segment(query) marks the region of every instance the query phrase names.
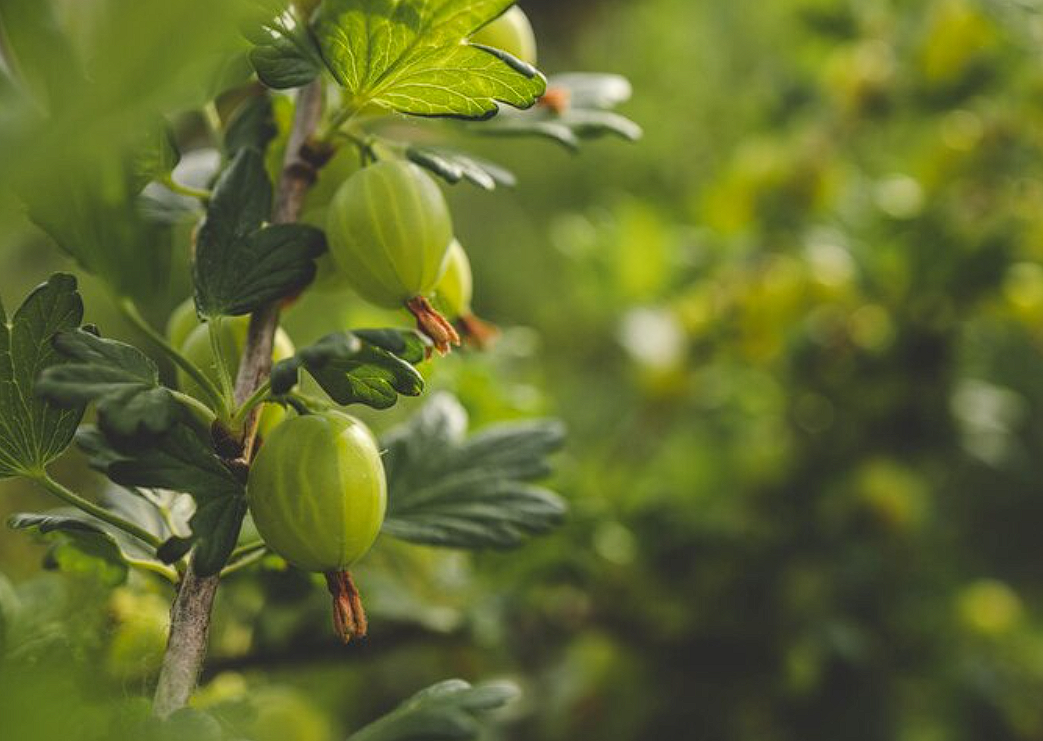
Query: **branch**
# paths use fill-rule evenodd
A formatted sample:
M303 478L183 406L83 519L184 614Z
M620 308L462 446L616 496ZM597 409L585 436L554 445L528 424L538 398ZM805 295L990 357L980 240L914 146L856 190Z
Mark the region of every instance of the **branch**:
M153 711L156 716L165 718L185 706L197 683L206 653L212 607L220 576L199 577L190 565L185 574L172 610L170 636L155 696ZM298 95L294 123L289 140L283 169L277 188L272 220L276 223L293 223L299 218L305 194L316 178L316 170L322 163L306 146L321 117L323 100L321 82L316 81L301 89ZM273 341L279 318L279 306L274 304L258 311L252 316L243 357L235 387L235 401L241 406L270 376ZM243 455L246 460L250 459L256 433L259 406L249 412L244 426Z

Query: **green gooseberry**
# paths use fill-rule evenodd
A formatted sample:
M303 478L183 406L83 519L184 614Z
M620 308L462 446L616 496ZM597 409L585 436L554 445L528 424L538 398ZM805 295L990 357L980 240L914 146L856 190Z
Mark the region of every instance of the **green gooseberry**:
M435 290L441 307L454 319L472 313L471 306L473 291L473 277L470 263L467 255L459 241L454 239L450 247L446 260L446 269Z
M219 335L220 345L225 365L231 375L234 383L246 342L249 325L249 317L224 318L220 324ZM216 385L220 385L219 373L206 324L201 324L190 332L180 349L183 355L197 366ZM262 437L267 437L275 427L284 420L286 413L281 406L266 404L261 414L258 431ZM272 357L273 363L290 358L296 353L295 348L287 333L280 327L275 334ZM183 369L178 369L178 385L183 392L201 400L207 400L198 384Z
M514 6L499 17L481 29L470 38L472 42L502 50L529 64L535 65L537 60L537 42L533 28L527 16L518 6Z
M399 160L383 160L355 173L344 182L334 197L327 215L327 233L331 254L340 271L363 298L382 308L399 308L416 297L431 294L441 276L452 236L452 222L444 196L432 178L414 164Z
M327 573L345 570L363 556L374 543L382 525L386 506L386 479L377 442L366 426L358 420L342 412L332 410L321 413L292 417L277 428L261 447L250 469L247 490L249 505L258 531L272 550L296 566L308 571Z

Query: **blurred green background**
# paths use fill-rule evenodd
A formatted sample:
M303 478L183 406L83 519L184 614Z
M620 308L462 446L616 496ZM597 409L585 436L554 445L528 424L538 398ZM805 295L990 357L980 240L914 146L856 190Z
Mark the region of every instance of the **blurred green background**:
M325 741L340 738L428 683L450 676L514 678L526 695L505 717L501 738L548 741L632 741L638 739L909 741L1043 739L1043 7L1029 0L528 0L546 71L605 70L629 76L637 94L624 111L646 129L639 145L599 141L576 157L546 142L469 144L519 174L516 191L451 191L458 234L475 262L477 312L506 328L500 344L487 355L466 354L437 364L431 383L457 393L476 423L549 413L566 419L572 435L555 484L573 506L566 526L514 553L470 556L381 544L359 571L373 632L362 647L332 648L324 590L300 575L271 568L228 582L220 597L211 660L198 702L256 741ZM39 666L61 665L59 674L0 671L0 729L16 712L45 738L104 737L113 715L140 713L162 649L167 592L159 585L100 572L93 564L63 563L78 576L42 570L46 545L8 531L0 536L0 594L33 614L18 638ZM7 191L0 194L0 291L8 308L51 270L71 265L27 219ZM286 320L299 345L368 310L356 303L316 296L294 307ZM169 42L171 30L141 11L141 47L121 52L168 68L192 50ZM188 293L182 244L168 285L152 293L155 322ZM44 495L15 482L1 483L0 514L48 506ZM89 317L111 333L130 338L95 283L85 280ZM97 124L101 139L117 135L136 112L116 100ZM58 473L86 489L101 487L71 452ZM71 730L46 699L87 708ZM172 84L151 94L165 104L192 100ZM367 419L382 430L416 406ZM184 20L179 39L220 24Z

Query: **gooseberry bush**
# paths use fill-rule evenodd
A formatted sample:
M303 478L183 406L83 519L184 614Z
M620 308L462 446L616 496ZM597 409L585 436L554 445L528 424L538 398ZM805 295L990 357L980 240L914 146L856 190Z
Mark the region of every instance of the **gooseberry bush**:
M32 220L110 293L115 305L148 342L141 348L107 337L103 328L83 324L84 306L74 275L55 273L0 322L0 476L28 478L65 504L60 510L12 516L11 527L61 539L61 547L169 582L175 589L169 638L154 697L155 724L200 723L199 711L185 710L204 662L214 597L220 582L272 558L323 577L333 598L333 625L345 643L365 636L368 622L350 568L384 537L454 549L513 548L555 526L566 510L559 496L533 483L549 474L549 457L562 442L561 426L552 420L501 425L469 436L459 403L442 394L380 440L346 410L359 405L382 411L422 393L439 357L465 345L481 350L497 333L471 311L473 276L464 246L456 238L443 187L465 183L487 190L515 184L508 170L439 141L481 136L540 136L574 149L585 139L609 133L634 140L637 126L610 110L629 96L627 81L613 75L571 74L548 78L536 68L536 41L526 15L509 0L328 0L248 3L241 23L249 66L207 82L214 94L198 111L220 153L213 167L182 178L199 138L178 137L162 109L100 168L84 165L57 184L26 175L15 186ZM61 108L55 70L90 90L91 78L75 67L75 49L41 18L46 5L18 0L2 8L4 66L17 94L52 112ZM475 734L478 715L511 699L511 687L449 681L423 691L353 739L458 738ZM307 290L345 293L412 318L413 327L346 328L299 349L280 325L280 317ZM163 333L146 320L139 304L169 267L155 246L164 226L188 223L174 247L190 253L192 295L171 314ZM114 486L97 503L53 478L48 468L73 443ZM46 29L47 65L28 30ZM159 361L174 370L166 386Z

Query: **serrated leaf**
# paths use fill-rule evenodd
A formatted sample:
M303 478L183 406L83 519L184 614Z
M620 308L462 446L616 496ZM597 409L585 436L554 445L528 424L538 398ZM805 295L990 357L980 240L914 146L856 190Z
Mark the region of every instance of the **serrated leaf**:
M0 303L0 478L40 471L68 448L83 413L83 405L61 408L38 396L36 374L42 370L57 369L66 361L54 349L52 342L57 333L78 327L82 319L83 307L75 277L58 272L31 293L9 321Z
M82 329L59 332L53 339L54 349L69 362L46 369L37 380L37 393L58 405L77 409L94 401L98 410L99 424L106 432L123 437L159 434L171 428L179 417L180 407L170 390L160 385L158 366L134 346L113 340L102 338Z
M266 94L250 96L237 108L227 126L224 137L224 150L229 158L234 158L241 149L252 148L261 153L265 152L269 144L279 132L275 120L271 98Z
M496 136L535 136L549 139L571 150L579 149L582 140L607 135L614 135L629 141L635 141L643 135L641 127L631 120L608 109L624 102L630 98L632 90L629 82L621 76L592 73L569 73L553 77L548 86L547 100L553 97L561 102L541 105L527 111L511 112L484 126L474 129L475 133Z
M492 191L498 186L514 187L516 180L512 173L494 164L473 156L440 148L414 146L406 150L407 157L415 163L429 170L451 184L456 184L465 180L485 190Z
M531 536L544 533L560 522L566 509L562 499L548 490L528 482L550 474L549 455L559 448L565 438L561 424L552 420L496 425L467 438L467 415L457 401L445 393L435 397L410 422L391 432L383 441L389 490L388 510L383 529L386 534L416 543L459 548L513 548Z
M436 684L414 695L392 712L351 735L348 741L434 741L475 739L482 733L484 722L482 714L501 707L515 700L520 693L515 685L505 682L492 682L473 686L463 680L453 679Z
M357 106L375 102L406 114L425 116L448 116L481 119L495 115L501 102L517 108L531 107L545 90L546 80L536 69L500 51L467 43L468 37L509 9L514 0L326 0L318 11L313 27L323 59L337 81L346 89Z
M322 69L318 57L307 54L296 44L285 38L273 37L262 45L255 47L249 54L250 61L260 80L269 87L276 89L286 89L304 86L316 78Z
M91 456L92 465L104 471L113 482L124 486L166 489L190 494L196 500L196 510L189 522L192 534L187 538L174 537L161 550L161 556L170 557L172 553L182 554L181 546L195 546L195 568L200 575L211 575L220 571L234 548L246 510L245 476L230 469L213 451L209 442L194 429L185 424L179 424L160 437L127 447L93 437L87 442L93 448Z
M275 12L274 17L265 20L248 35L255 46L249 56L251 64L264 84L274 89L286 89L304 86L316 78L324 67L321 55L315 40L306 24L300 23L294 13L288 13L285 6L279 8L268 8L268 12Z
M422 341L408 333L400 333L394 330L365 330L357 333L344 332L329 334L313 345L303 349L294 357L277 364L272 374L272 392L277 395L286 394L298 381L298 370L303 367L335 402L341 405L362 404L375 409L385 409L394 405L400 395L419 396L424 388L423 378L410 362L398 353L419 362L424 354Z
M203 317L246 315L271 302L300 291L314 279L316 268L315 259L326 250L325 239L320 229L300 224L280 224L261 228L271 209L271 187L261 154L253 147L244 147L217 181L204 223L199 230L193 273L197 309Z
M430 341L414 330L386 329L362 329L351 332L360 339L392 354L411 364L416 365L424 361L427 357L431 346Z
M33 530L44 536L60 536L48 558L63 571L81 571L86 569L99 574L108 583L114 585L124 582L129 567L140 568L160 574L171 580L176 580L176 572L159 560L139 541L121 530L78 510L65 508L43 513L16 513L8 519L9 527L19 530ZM155 532L155 521L147 522L132 518L137 523ZM126 511L116 508L110 498L106 505L126 517ZM91 562L101 562L100 566L91 564Z

